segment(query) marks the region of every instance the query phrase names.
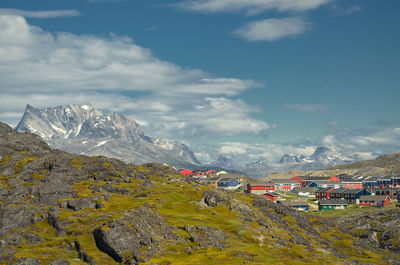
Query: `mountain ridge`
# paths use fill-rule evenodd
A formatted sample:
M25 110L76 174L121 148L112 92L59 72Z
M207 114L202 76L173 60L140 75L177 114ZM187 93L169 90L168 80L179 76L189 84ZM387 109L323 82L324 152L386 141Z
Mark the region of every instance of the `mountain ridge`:
M172 140L148 136L144 133L139 124L135 121L131 115L114 113L106 114L96 109L89 104L77 105L68 105L38 109L28 104L21 120L16 128L17 131L35 133L43 137L52 147L74 153L92 155L104 155L109 156L138 164L150 162L166 163L174 166L181 167L197 165L201 165L193 153L186 145Z

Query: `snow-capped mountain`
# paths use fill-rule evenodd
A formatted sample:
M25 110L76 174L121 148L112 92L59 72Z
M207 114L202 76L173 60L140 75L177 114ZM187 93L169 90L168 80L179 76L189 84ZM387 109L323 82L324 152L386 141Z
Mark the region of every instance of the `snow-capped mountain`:
M220 155L217 160L209 164L208 166L213 167L223 168L231 170L236 170L240 168L240 166L232 160L227 157L224 155Z
M117 113L104 114L90 105L70 105L38 109L31 106L27 105L25 112L16 130L22 132L30 132L38 134L44 138L52 147L70 152L89 155L103 155L117 158L129 162L137 164L151 162L166 163L173 166L182 167L202 164L196 158L192 151L186 145L172 140L148 136L144 134L141 128L136 122L131 115L121 115Z
M308 156L304 155L286 154L282 156L278 163L273 163L266 161L257 161L246 165L241 170L253 176L265 176L273 172L277 172L297 170L301 171L316 170L327 168L338 165L363 160L360 156L351 152L339 149L333 146L318 146L312 155Z

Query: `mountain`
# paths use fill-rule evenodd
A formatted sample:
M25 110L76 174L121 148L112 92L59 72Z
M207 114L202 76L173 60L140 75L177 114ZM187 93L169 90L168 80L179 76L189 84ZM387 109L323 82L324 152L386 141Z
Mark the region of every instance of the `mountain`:
M225 155L221 155L217 158L218 159L207 166L212 167L222 168L230 170L236 170L240 168L240 166L232 160L227 157Z
M400 252L398 245L400 218L400 209L377 209L360 211L356 208L352 214L347 210L315 213L300 213L284 205L274 203L259 195L228 192L196 183L193 179L182 175L172 168L154 163L137 166L112 158L78 155L52 149L40 136L30 133L18 133L0 121L0 263L5 265L76 264L99 264L103 265L122 264L329 264L399 264Z
M18 132L31 132L39 135L49 143L54 148L74 153L90 155L102 155L117 158L127 162L138 164L150 162L166 163L173 166L179 167L183 167L202 164L196 158L194 154L186 145L172 140L147 136L136 122L131 115L113 113L105 114L89 105L70 105L38 109L28 105L22 118L16 129Z
M318 170L328 168L333 166L345 164L361 160L361 157L351 152L339 149L333 146L318 146L315 150L312 155L308 156L304 155L284 154L281 158L278 163L273 163L266 161L258 161L247 164L241 170L252 176L264 177L269 174L274 172L299 171Z

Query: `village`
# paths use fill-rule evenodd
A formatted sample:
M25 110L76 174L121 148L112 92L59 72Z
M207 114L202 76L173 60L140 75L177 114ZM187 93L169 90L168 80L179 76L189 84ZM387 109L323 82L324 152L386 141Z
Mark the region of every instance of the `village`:
M198 183L236 192L241 192L263 196L275 203L282 204L301 212L335 210L342 210L352 207L377 207L382 208L396 203L400 198L400 174L394 175L386 175L377 177L369 176L350 176L345 174L341 175L328 177L316 176L295 176L289 179L274 179L261 181L253 180L239 174L231 174L224 171L218 172L214 170L210 170L206 172L185 169L180 171L181 174L195 179Z

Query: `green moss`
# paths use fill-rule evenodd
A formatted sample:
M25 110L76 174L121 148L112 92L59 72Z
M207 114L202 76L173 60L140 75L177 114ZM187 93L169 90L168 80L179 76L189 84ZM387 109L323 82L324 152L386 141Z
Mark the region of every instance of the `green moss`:
M23 167L27 164L31 162L39 159L39 157L33 156L28 156L23 159L16 162L15 168L15 172L18 173L22 171Z
M2 161L0 161L0 165L5 164L9 162L11 158L11 155L10 157L6 156L5 155L2 159Z

